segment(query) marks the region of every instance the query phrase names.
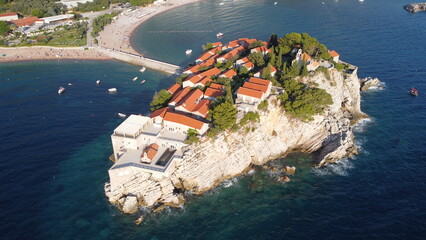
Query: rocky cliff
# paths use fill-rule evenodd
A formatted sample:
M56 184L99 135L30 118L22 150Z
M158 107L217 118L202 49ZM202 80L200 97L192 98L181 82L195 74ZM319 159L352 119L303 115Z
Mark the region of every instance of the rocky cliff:
M357 76L344 74L332 69L327 77L321 73L314 76L299 79L304 82L324 89L332 95L333 103L322 116L316 116L312 122L303 122L288 116L280 106L278 95L270 95L268 110L260 112L260 121L250 124L236 132L227 132L223 133L213 140L205 138L198 144L186 147L183 159L176 163L176 169L171 177L159 179L154 178L148 173L138 175L118 189L112 192L107 182L105 189L109 202L117 204L126 212L136 211L133 205L137 202L141 205L150 207L160 204L176 206L184 202L183 195L179 194L183 190L191 191L198 194L214 187L224 180L241 174L248 170L252 164L259 165L276 158L281 157L292 151L315 152L318 159L314 164L319 167L356 153L352 130L353 123L360 117L365 117L360 108L360 83Z
M403 7L404 9L412 13L415 13L419 11L426 11L426 2L424 3L414 3L406 5Z

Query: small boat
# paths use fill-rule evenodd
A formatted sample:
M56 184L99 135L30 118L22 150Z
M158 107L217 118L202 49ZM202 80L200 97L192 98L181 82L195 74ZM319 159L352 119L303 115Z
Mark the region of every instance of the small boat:
M185 52L186 55L190 55L192 53L192 49L187 49Z
M216 37L217 35L217 39L218 38L222 37L224 34L220 32L218 33L217 33Z
M99 85L101 81L100 80L96 80L96 85Z
M135 81L139 78L137 77L135 77L131 80L134 81Z
M145 73L146 68L147 67L142 67L139 71L143 73L144 71Z
M124 118L126 117L126 114L121 113L117 113L119 117Z
M68 86L72 86L73 84L72 83L68 83Z
M115 88L109 88L108 91L110 93L116 93L117 91L117 89Z
M62 94L65 90L65 88L64 87L60 87L58 90L58 94Z
M222 2L220 3L218 4L220 5L224 5L224 3Z
M410 94L414 96L418 96L418 90L415 88L413 88L410 90Z
M359 0L359 2L364 2L364 0Z
M144 84L146 81L147 80L142 80L140 84Z
M277 5L278 3L279 2L274 2L274 5Z

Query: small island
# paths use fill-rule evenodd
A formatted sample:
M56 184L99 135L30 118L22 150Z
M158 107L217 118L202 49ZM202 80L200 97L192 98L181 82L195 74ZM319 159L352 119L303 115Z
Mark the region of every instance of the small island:
M111 159L115 162L108 172L111 180L105 184L105 193L110 202L117 205L124 213L135 213L141 205L158 211L167 206L179 207L185 202L184 191L200 194L216 186L225 180L247 172L254 165L260 165L295 151L315 153L316 161L312 164L319 167L357 153L352 128L358 119L368 117L360 110L360 81L357 76L357 67L342 61L337 51L329 50L315 38L305 33L290 33L281 38L273 34L267 42L256 39L242 38L225 43L218 42L204 44L205 52L178 77L175 84L158 92L153 98L150 107L152 112L149 116L131 115L115 129L111 137L114 152ZM289 182L288 176L282 175L283 182Z
M426 2L422 3L414 3L403 6L405 7L403 8L409 12L414 13L421 11L426 11Z

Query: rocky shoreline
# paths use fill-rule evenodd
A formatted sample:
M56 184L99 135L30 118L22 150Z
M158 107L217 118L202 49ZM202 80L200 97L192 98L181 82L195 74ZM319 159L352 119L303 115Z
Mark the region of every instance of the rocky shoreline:
M426 2L422 3L415 3L409 4L404 6L403 8L409 12L414 13L421 11L426 11Z
M333 102L322 116L316 116L312 122L305 122L292 118L286 114L280 105L280 101L277 95L272 94L269 100L268 109L260 113L260 121L248 125L245 129L241 129L236 132L224 132L214 139L203 138L201 143L187 146L183 158L176 163L176 169L169 177L155 178L151 173L140 173L117 189L112 192L109 183L105 183L105 192L108 199L111 203L116 204L124 213L133 213L142 207L147 207L157 211L167 206L179 207L185 203L184 191L189 191L196 194L201 194L215 187L225 180L248 172L253 165L262 165L271 160L282 157L292 152L298 152L315 153L316 160L313 165L320 167L358 153L352 130L353 125L358 119L369 117L361 111L360 104L361 100L360 96L361 82L355 74L345 74L334 69L329 71L328 77L321 73L312 76L298 79L307 84L313 84L326 90L333 97ZM287 175L282 175L282 182L291 181ZM295 172L291 167L291 170L282 172Z

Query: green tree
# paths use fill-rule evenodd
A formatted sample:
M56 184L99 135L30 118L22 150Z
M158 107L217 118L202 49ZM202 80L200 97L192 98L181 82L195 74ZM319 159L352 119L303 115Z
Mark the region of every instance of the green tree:
M248 48L251 49L259 47L264 46L264 42L260 40L256 40L255 42L251 43L250 43Z
M198 137L199 134L197 130L191 129L189 129L187 133L187 140L186 138L185 143L190 144L195 143L199 143L200 141L200 139Z
M213 44L209 42L204 45L203 46L203 50L209 50L213 48Z
M244 126L245 125L249 122L259 122L260 118L260 115L256 112L249 111L249 113L248 111L240 121L240 126Z
M0 35L3 36L4 36L11 30L10 27L7 22L3 21L0 21Z
M301 72L301 76L308 76L309 74L307 67L306 61L305 63L304 61Z
M37 8L36 9L32 9L31 11L31 15L34 16L39 17L39 18L43 17L44 13L45 12Z
M162 89L156 94L154 96L150 104L150 110L153 111L167 106L168 102L171 98L172 96L166 89Z
M268 79L271 75L271 68L269 64L267 64L269 65L262 70L261 78L264 79Z
M250 53L248 57L253 64L258 67L262 67L265 63L264 59L263 54L259 52L254 52L256 53Z
M223 130L230 128L236 121L237 110L235 106L231 103L226 101L218 105L211 110L212 114L212 118L214 127L218 129Z
M258 106L258 109L261 110L266 110L268 107L268 101L267 100L263 100Z

